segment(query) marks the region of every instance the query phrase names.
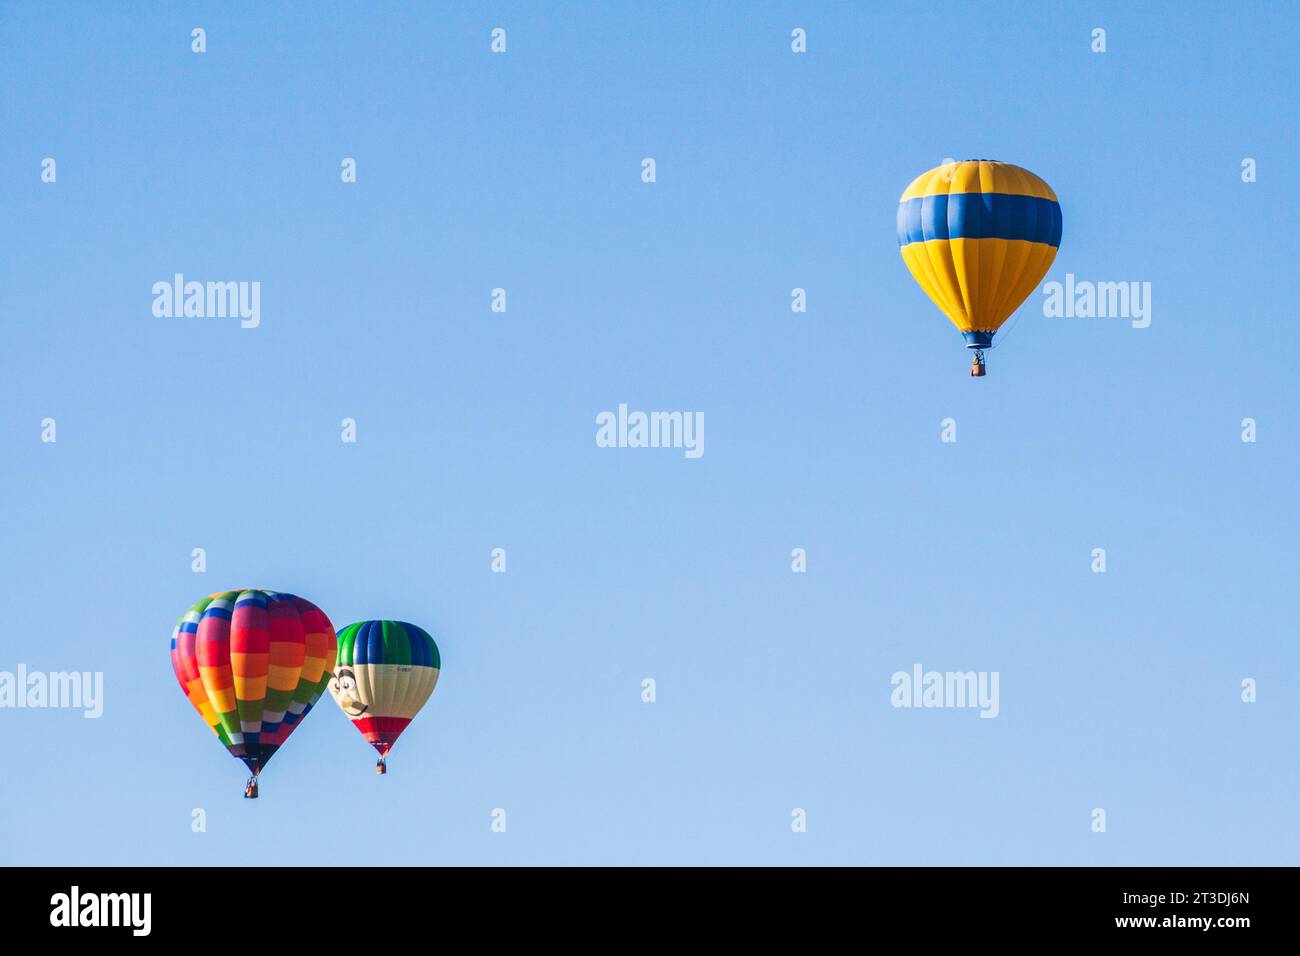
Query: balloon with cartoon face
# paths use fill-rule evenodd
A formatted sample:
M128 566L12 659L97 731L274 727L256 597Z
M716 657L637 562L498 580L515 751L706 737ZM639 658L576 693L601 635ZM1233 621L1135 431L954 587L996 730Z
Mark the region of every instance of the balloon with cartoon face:
M440 654L434 639L423 629L409 623L384 620L373 620L351 624L339 632L336 665L328 685L330 693L343 712L380 754L376 772L386 773L385 759L395 742L432 694L440 674Z

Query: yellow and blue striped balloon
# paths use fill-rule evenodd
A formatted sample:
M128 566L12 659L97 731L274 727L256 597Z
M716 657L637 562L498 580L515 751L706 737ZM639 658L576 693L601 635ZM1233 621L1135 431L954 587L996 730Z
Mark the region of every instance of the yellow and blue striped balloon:
M1040 282L1055 258L1062 234L1062 217L1056 194L1040 177L1018 166L987 160L972 160L943 164L917 177L901 195L897 219L898 236L903 260L918 283L963 335L968 349L991 348L994 334Z

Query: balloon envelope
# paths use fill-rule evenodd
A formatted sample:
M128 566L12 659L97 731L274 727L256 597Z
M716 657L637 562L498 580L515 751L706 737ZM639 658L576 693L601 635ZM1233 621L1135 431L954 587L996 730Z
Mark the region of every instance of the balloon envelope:
M898 239L903 260L919 285L962 333L968 348L990 348L996 332L1043 278L1055 257L1062 235L1061 210L1054 191L1034 173L1010 164L985 160L970 160L942 165L917 177L901 195L897 218Z
M347 625L339 634L337 661L329 688L332 697L365 738L384 757L433 692L440 674L440 653L432 636L417 626L402 621L372 620Z
M172 634L171 653L174 672L188 699L231 754L243 761L256 776L323 694L336 653L336 634L327 616L312 603L294 595L260 589L223 591L195 603L182 617Z

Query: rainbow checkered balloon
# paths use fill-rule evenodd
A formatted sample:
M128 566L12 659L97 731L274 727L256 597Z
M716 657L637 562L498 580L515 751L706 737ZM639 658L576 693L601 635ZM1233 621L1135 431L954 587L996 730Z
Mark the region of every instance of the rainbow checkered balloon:
M186 697L232 755L243 761L255 778L324 692L337 654L336 634L328 617L315 604L295 595L260 589L222 591L196 603L184 613L172 634L171 649L172 666Z

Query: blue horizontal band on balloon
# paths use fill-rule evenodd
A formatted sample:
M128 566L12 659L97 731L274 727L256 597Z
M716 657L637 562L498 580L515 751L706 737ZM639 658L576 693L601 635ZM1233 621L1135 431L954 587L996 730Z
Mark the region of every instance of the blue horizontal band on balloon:
M993 338L995 331L974 330L961 333L969 348L991 348Z
M960 193L917 197L899 204L897 222L899 245L934 240L993 238L1034 242L1059 247L1063 223L1058 202L1044 198L996 193Z

